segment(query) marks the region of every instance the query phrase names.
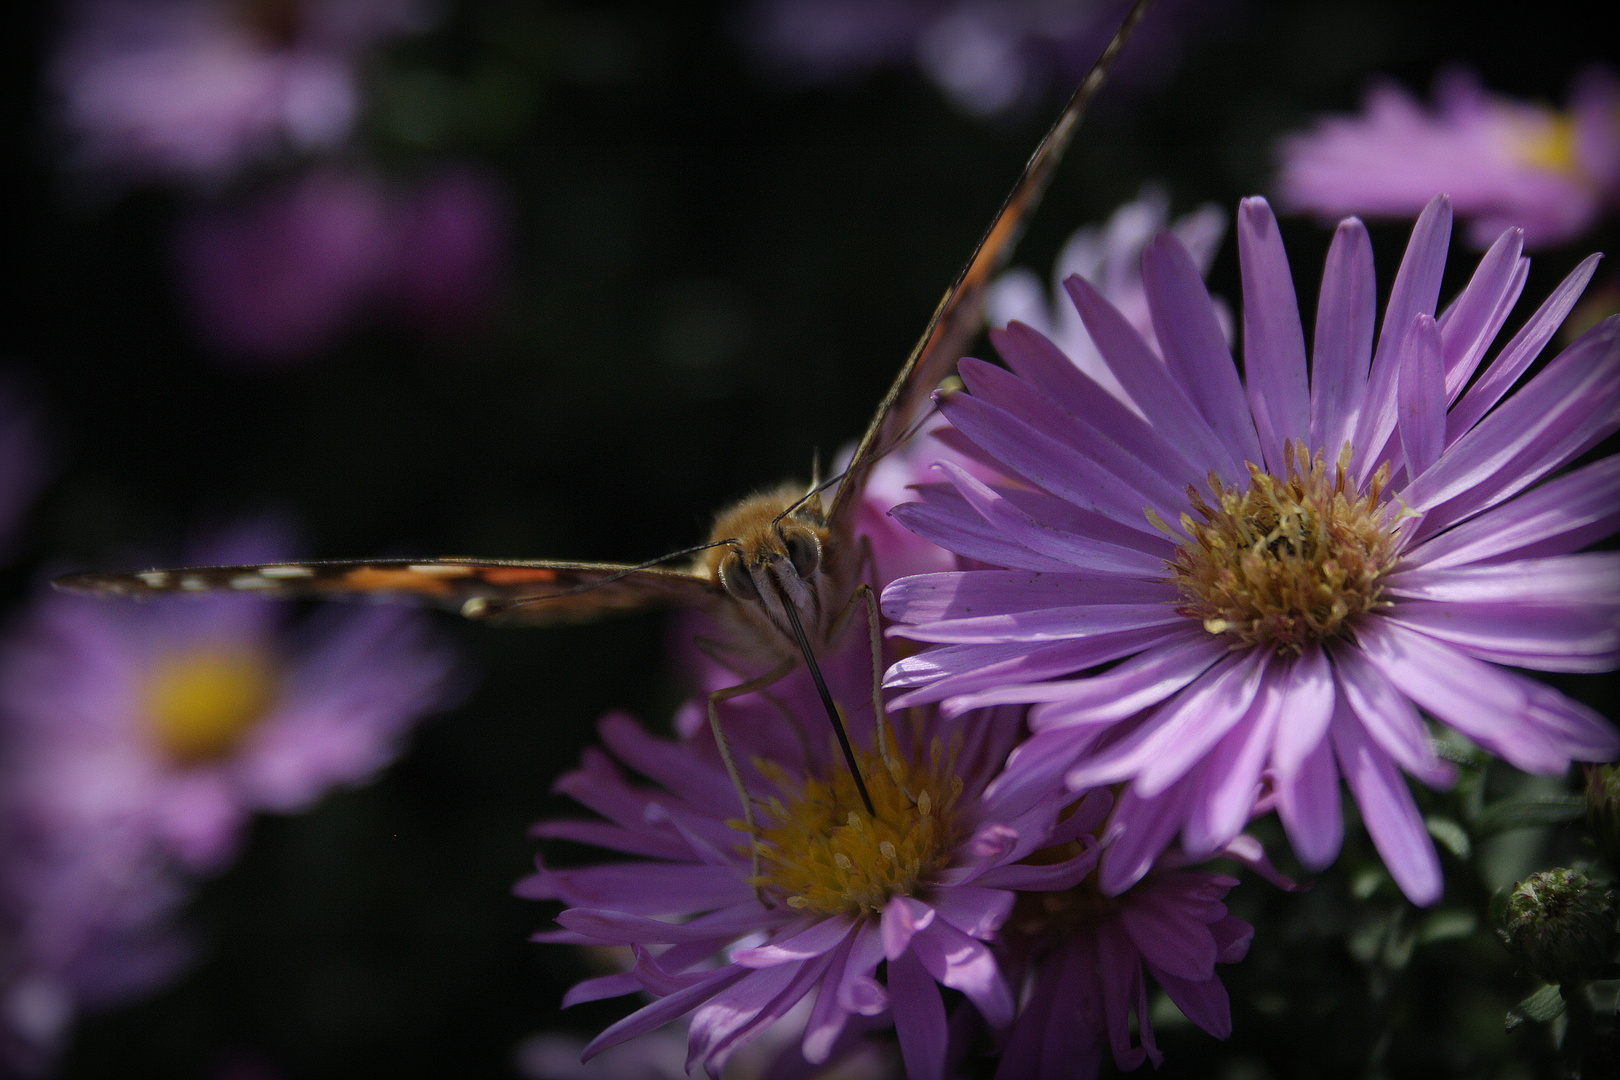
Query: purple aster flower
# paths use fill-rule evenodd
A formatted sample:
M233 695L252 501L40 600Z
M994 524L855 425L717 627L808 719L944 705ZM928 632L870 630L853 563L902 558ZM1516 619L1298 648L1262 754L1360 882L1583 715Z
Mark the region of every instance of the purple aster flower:
M992 283L985 300L986 322L995 328L1017 320L1047 336L1085 373L1124 402L1130 399L1099 353L1065 292L1063 282L1075 273L1090 283L1120 311L1151 346L1155 346L1141 268L1143 247L1169 223L1169 197L1161 187L1145 186L1137 199L1118 208L1103 227L1082 227L1071 236L1057 257L1050 290L1034 272L1020 267L1007 271ZM1177 219L1170 229L1190 253L1201 276L1208 273L1226 229L1224 214L1214 204L1208 204ZM1230 318L1224 303L1216 300L1226 336L1230 341Z
M179 231L177 250L181 288L202 340L224 355L260 364L290 363L309 357L369 314L386 309L410 323L438 333L469 328L491 313L503 277L506 216L503 192L480 174L450 170L412 187L392 191L379 176L368 171L315 168L242 204L213 207L195 214Z
M127 1001L160 987L183 967L192 952L174 917L188 894L188 873L219 870L232 854L251 811L301 811L331 787L362 783L395 757L408 726L443 700L451 659L416 613L384 608L336 610L295 629L286 628L280 608L244 597L213 596L163 601L137 608L51 592L40 599L0 648L0 1063L26 1076L48 1068L78 1012ZM245 529L194 554L209 562L261 561L282 552L274 536L263 529Z
M1257 808L1275 807L1302 863L1320 869L1336 857L1342 834L1337 779L1344 776L1392 876L1415 903L1432 903L1442 891L1438 860L1402 771L1440 787L1453 773L1435 754L1419 709L1523 770L1557 775L1573 760L1606 761L1620 753L1620 736L1598 713L1503 665L1560 672L1608 671L1620 655L1620 553L1577 553L1620 523L1620 457L1608 457L1549 480L1620 426L1620 318L1596 326L1513 391L1589 281L1598 257L1582 262L1488 364L1482 363L1526 281L1521 230L1507 230L1484 256L1468 286L1442 311L1437 304L1451 221L1450 201L1439 196L1420 215L1376 338L1371 244L1359 220L1341 222L1324 269L1312 368L1277 224L1264 199L1245 200L1239 216L1246 379L1239 376L1192 258L1172 235L1158 236L1144 253L1144 283L1162 360L1105 297L1079 277L1065 283L1093 341L1142 414L1132 413L1031 328L1015 324L991 336L1012 371L967 358L960 369L968 390L941 406L960 434L1017 483L991 485L944 464L951 488L923 489L926 500L893 511L923 537L1000 569L917 576L890 585L883 604L907 637L942 644L891 668L892 708L942 701L945 712L1030 702L1033 738L1016 752L992 796L1065 782L1075 790L1127 781L1107 832L1099 882L1113 896L1142 878L1174 835L1198 859L1234 837Z
M1567 113L1488 93L1470 71L1452 70L1437 80L1437 108L1428 110L1402 87L1385 80L1367 91L1363 116L1323 118L1311 132L1286 137L1280 145L1279 201L1285 207L1324 215L1415 216L1435 191L1449 191L1458 213L1470 221L1469 238L1479 248L1487 247L1505 227L1523 227L1527 248L1553 246L1576 239L1590 229L1602 213L1620 205L1620 82L1610 69L1589 69L1575 84Z
M1217 1039L1231 1034L1230 1003L1214 965L1239 961L1246 955L1254 927L1229 914L1222 899L1238 882L1233 878L1184 867L1185 859L1167 854L1149 875L1118 896L1100 890L1093 869L1075 858L1082 850L1072 843L1044 851L1027 870L1026 891L1021 893L1005 929L1009 967L1023 987L1018 1015L1005 1040L997 1080L1096 1077L1106 1046L1120 1069L1130 1071L1148 1059L1158 1068L1164 1056L1157 1047L1147 1003L1147 976L1151 976L1188 1018ZM1111 802L1103 791L1080 806L1081 828L1100 826Z
M285 627L284 608L246 597L214 595L159 601L138 608L53 592L40 598L0 652L0 714L5 717L13 789L45 824L88 811L137 824L149 840L193 871L217 870L234 853L245 818L254 811L292 812L305 809L330 788L363 783L395 757L410 726L445 698L451 655L432 636L422 615L388 607L331 609L296 628ZM260 562L286 552L267 530L243 529L194 553L200 563Z
M425 9L419 0L281 0L253 4L245 0L79 0L70 6L66 32L51 72L63 121L75 141L71 162L78 168L140 179L180 179L219 184L250 162L282 153L333 147L348 138L359 110L358 63L365 50L381 38L420 27Z
M916 62L959 109L976 116L1003 114L1031 104L1053 84L1076 83L1098 54L1128 5L1110 0L752 0L743 19L743 35L755 53L787 76L811 82L836 81L888 63ZM1149 13L1114 81L1146 83L1173 67L1179 57L1182 38L1193 20L1208 17L1211 5L1170 0Z
M825 1063L852 1022L881 1016L893 1020L909 1077L941 1077L946 1063L947 1021L939 984L960 990L994 1028L1007 1025L1014 1003L988 945L1013 905L1014 894L998 885L998 874L1045 842L1065 795L1059 791L1019 801L987 800L983 792L1022 730L1016 709L998 709L950 724L931 709L910 715L890 735L888 764L875 748L869 651L861 640L823 666L837 701L866 703L843 711L876 813L866 810L802 670L769 691L724 703L721 714L759 819L752 849L742 835L737 794L710 741L701 736L676 744L653 738L627 717L609 716L600 727L609 754L588 750L582 768L561 778L558 787L608 820L543 821L535 835L589 843L641 857L637 861L564 869L545 865L517 888L528 898L562 900L561 931L538 935L542 941L633 947L634 970L589 980L570 991L565 1005L645 990L659 999L608 1028L586 1048L590 1055L691 1013L689 1061L716 1075L735 1051L805 1000L813 1001L799 1046L806 1062ZM659 785L632 783L615 766L615 757Z

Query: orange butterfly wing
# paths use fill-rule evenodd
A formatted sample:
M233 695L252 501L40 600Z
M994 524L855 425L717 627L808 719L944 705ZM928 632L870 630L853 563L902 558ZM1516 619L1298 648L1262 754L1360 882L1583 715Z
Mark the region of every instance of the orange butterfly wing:
M936 308L922 334L877 409L847 468L828 515L835 528L846 522L873 464L901 441L939 383L954 371L955 365L975 333L981 316L984 291L992 278L1004 268L1030 214L1038 204L1088 105L1101 87L1113 63L1148 7L1149 0L1137 0L1100 56L1041 141L969 259Z
M461 611L466 616L540 625L586 621L643 608L668 604L706 604L719 594L707 577L679 570L613 564L531 560L391 559L193 567L127 572L93 572L68 575L53 582L59 589L101 596L147 598L160 595L227 591L281 598L397 598L427 602Z

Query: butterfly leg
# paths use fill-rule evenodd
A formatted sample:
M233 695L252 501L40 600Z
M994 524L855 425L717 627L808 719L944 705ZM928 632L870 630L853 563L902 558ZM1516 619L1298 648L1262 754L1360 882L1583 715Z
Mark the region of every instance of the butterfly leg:
M751 860L751 878L755 883L755 892L762 904L768 905L758 882L761 876L760 850L752 799L743 781L734 756L724 735L717 707L725 701L764 689L779 681L793 669L796 661L790 658L769 671L735 686L720 689L708 694L708 718L718 752L741 801L745 826L749 837Z
M858 604L864 604L866 610L871 657L872 685L872 702L877 746L886 770L899 789L909 797L901 769L894 755L899 750L887 717L882 694L882 676L884 669L882 654L882 640L878 606L874 589L864 581L856 587L850 600L834 621L830 637L835 639L846 630L855 613ZM856 577L864 577L872 568L872 550L869 538L864 535L860 538Z

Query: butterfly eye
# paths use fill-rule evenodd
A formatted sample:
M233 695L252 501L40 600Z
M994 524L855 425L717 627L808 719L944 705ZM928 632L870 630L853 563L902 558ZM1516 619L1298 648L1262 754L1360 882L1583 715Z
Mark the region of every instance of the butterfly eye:
M720 577L722 585L730 595L739 600L756 602L760 600L758 589L741 556L734 552L725 557L720 564Z
M801 580L808 580L819 564L820 554L820 546L814 535L807 530L793 529L785 533L783 538L793 567Z

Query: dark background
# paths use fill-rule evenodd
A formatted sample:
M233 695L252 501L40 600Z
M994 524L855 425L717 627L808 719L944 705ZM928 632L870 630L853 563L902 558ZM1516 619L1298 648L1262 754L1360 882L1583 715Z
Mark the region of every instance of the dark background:
M447 158L482 164L509 183L515 199L514 272L497 324L473 340L437 341L374 321L303 366L280 372L225 367L195 344L174 295L170 231L185 197L152 187L91 201L63 180L40 78L57 13L44 3L9 9L4 48L5 240L13 276L0 295L0 351L44 404L57 470L3 582L20 603L47 567L103 564L130 550L169 551L201 525L271 508L297 519L310 556L433 554L640 560L695 542L727 500L807 469L854 436L1045 126L1058 97L1025 116L989 123L961 116L914 70L896 67L836 88L793 89L769 81L737 45L731 4L455 2L437 29L390 45L376 58L363 152L400 176ZM82 1021L63 1076L194 1077L237 1066L285 1076L508 1076L514 1044L544 1029L594 1030L625 1011L618 1001L557 1013L561 992L586 971L571 951L526 943L550 912L509 894L533 856L526 826L566 807L548 792L609 708L661 722L678 696L656 617L559 630L492 630L441 620L481 679L462 705L422 726L409 753L372 787L334 795L306 816L260 818L239 864L203 887L192 912L208 950L191 975L147 1002ZM1573 72L1616 51L1600 5L1519 5L1511 16L1477 4L1248 2L1225 5L1189 39L1182 64L1159 87L1106 97L1059 174L1017 260L1042 272L1073 227L1100 220L1150 179L1167 183L1177 212L1268 190L1274 138L1323 110L1351 110L1368 75L1387 72L1423 93L1442 64L1468 61L1494 90L1561 104ZM1372 865L1362 842L1309 895L1286 897L1251 879L1232 898L1242 914L1264 921L1251 960L1230 974L1237 1034L1224 1046L1185 1025L1162 1027L1169 1076L1539 1076L1553 1068L1544 1032L1501 1033L1501 1013L1531 989L1483 930L1424 945L1423 919L1383 892L1356 896L1356 874ZM1611 231L1536 258L1525 297L1538 301L1589 249L1615 246ZM1302 297L1313 298L1327 230L1284 221ZM1466 864L1449 859L1448 906L1476 911L1485 893ZM1390 281L1407 227L1374 226L1381 282ZM1215 293L1239 295L1230 238L1211 277ZM1380 952L1383 932L1415 940L1409 962ZM1598 702L1613 684L1590 678L1564 684ZM1457 256L1449 295L1472 262Z

